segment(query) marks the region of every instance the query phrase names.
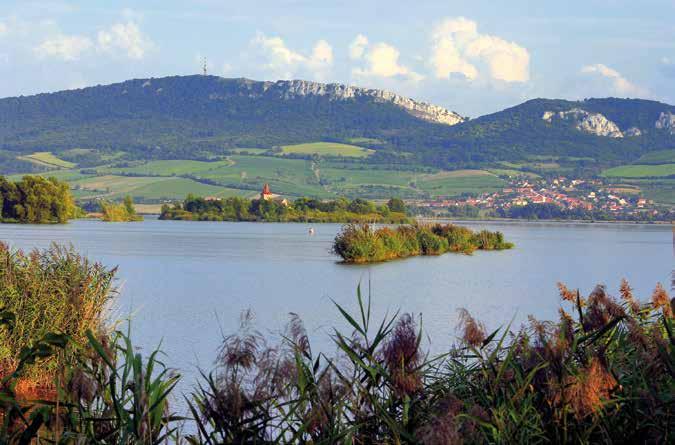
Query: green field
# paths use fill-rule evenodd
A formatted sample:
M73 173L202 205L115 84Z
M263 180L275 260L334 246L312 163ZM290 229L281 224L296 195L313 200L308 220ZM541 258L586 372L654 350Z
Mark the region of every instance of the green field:
M355 138L350 138L346 140L351 144L359 145L364 144L368 145L369 144L380 144L384 143L381 140L373 138L361 137L353 137Z
M256 192L250 192L205 184L188 179L182 178L171 178L164 181L151 182L134 189L129 193L135 200L145 201L146 200L171 200L182 199L188 194L192 194L200 196L215 196L219 197L242 196L250 196ZM115 198L124 196L122 194L112 196Z
M291 197L307 196L325 199L341 196L375 199L387 199L393 196L408 198L427 198L440 195L453 196L465 193L480 193L494 191L506 183L496 175L483 170L439 171L412 165L406 170L391 170L375 165L333 160L311 160L266 156L232 155L223 160L209 162L189 160L161 160L145 162L129 161L127 167L101 167L84 169L55 170L42 174L69 181L77 199L107 198L118 199L128 194L140 203L155 203L161 201L182 199L189 193L205 196L229 196L236 195L250 197L256 195L265 183L269 183L274 193ZM12 179L19 179L20 175L13 175Z
M19 155L18 159L34 163L35 164L50 168L65 169L73 168L75 164L58 158L50 152L37 152L30 155L20 156Z
M648 153L644 155L638 159L637 164L660 164L675 163L675 150L661 150Z
M417 186L431 195L456 196L466 193L488 193L496 191L505 186L506 182L500 178L486 171L480 170L457 170L459 171L441 172L437 174L427 176L417 183Z
M242 196L250 196L256 192L240 190L200 183L191 179L176 177L133 177L109 175L104 175L72 181L71 185L77 198L85 199L97 197L111 199L118 199L130 194L136 200L141 201L173 200L182 199L190 193L202 196L215 196L224 197L237 195Z
M653 165L628 165L611 168L602 172L602 176L610 178L612 177L633 178L658 177L665 177L675 175L675 163L669 163L671 164Z
M210 162L187 160L161 160L159 161L151 161L138 166L122 168L100 168L96 170L102 173L112 174L127 173L152 176L165 176L194 174L232 165L233 161L222 161Z
M509 169L491 169L486 170L489 172L494 174L498 176L515 177L524 176L530 178L540 178L541 176L535 173L531 172L517 170Z
M375 151L354 145L329 142L315 142L313 143L308 143L284 146L282 148L282 153L307 154L313 154L331 156L360 157L367 157Z

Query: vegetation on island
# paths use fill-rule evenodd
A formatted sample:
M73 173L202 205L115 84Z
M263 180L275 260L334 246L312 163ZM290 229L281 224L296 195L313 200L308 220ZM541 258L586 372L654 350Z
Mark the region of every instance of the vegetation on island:
M404 225L393 228L387 227L374 228L367 224L350 224L343 227L340 233L336 235L332 250L347 263L365 263L385 261L413 256L426 255L439 255L449 252L470 254L476 250L501 250L513 248L513 243L505 241L502 233L483 230L475 232L465 227L449 224L440 224L426 225L422 224Z
M11 223L41 224L64 223L80 215L80 209L76 206L68 185L54 178L45 178L38 176L26 176L17 182L13 182L4 177L0 176L0 222Z
M143 221L143 216L137 214L136 210L133 203L133 199L127 195L122 203L115 203L107 201L101 201L100 206L102 214L102 220L108 222L130 222Z
M240 331L224 337L213 372L203 372L192 392L183 395L190 409L187 417L177 416L171 402L179 397L174 388L181 376L170 370L158 351L137 351L128 332L115 331L101 316L105 304L115 293L110 283L115 272L90 263L73 252L58 247L25 255L2 246L0 270L5 307L0 310L0 327L3 356L0 392L0 443L32 443L158 444L167 442L196 444L347 443L449 444L470 443L672 443L675 426L673 407L675 388L675 303L659 284L649 300L639 300L624 280L617 299L600 285L587 297L560 284L560 320L543 322L532 319L520 329L507 324L491 332L465 310L461 310L457 341L435 357L425 350L421 316L398 312L379 321L372 319L371 299L357 290L357 311L351 312L336 304L347 329L335 328L332 338L339 353L334 357L316 351L299 317L293 314L286 330L276 339L259 333L249 312L242 314ZM30 384L37 380L44 390L37 395Z
M177 203L172 206L164 205L159 218L165 220L222 221L304 222L323 223L340 222L344 223L355 222L404 223L408 221L405 205L401 199L391 198L386 204L378 205L372 202L358 198L350 201L344 198L329 201L307 198L299 198L291 202L283 199L247 199L236 197L221 199L205 198L189 195L182 203Z

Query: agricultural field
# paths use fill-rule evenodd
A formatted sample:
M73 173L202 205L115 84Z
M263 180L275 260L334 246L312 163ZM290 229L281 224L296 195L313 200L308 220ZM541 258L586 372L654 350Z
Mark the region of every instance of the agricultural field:
M204 196L216 196L223 197L239 195L244 196L252 195L252 192L205 184L190 179L177 177L134 177L109 175L91 177L71 182L75 197L81 199L101 198L112 199L118 199L128 195L132 196L137 202L182 199L189 193Z
M424 177L417 183L417 187L426 192L432 195L451 196L456 196L466 193L486 193L493 192L498 190L506 185L506 181L491 173L483 170L457 170L459 171L442 172Z
M360 157L366 157L374 153L374 150L368 149L354 145L329 142L315 142L313 143L308 143L284 146L282 148L282 153L305 154L313 154L331 156Z
M491 168L487 170L487 171L495 175L503 177L518 177L523 176L529 178L535 178L533 179L541 178L541 176L537 174L532 172L516 170L512 169L495 169Z
M636 164L662 164L675 163L675 150L661 150L648 153L639 158L636 162Z
M393 196L408 198L427 198L435 196L455 196L465 193L491 192L504 185L505 181L493 173L482 170L442 171L410 165L409 170L397 170L387 169L382 166L343 161L309 160L267 156L232 155L224 159L212 162L189 160L160 160L145 162L129 161L127 166L105 166L83 169L69 169L53 170L43 175L55 176L70 183L76 198L85 200L95 198L118 199L128 195L132 196L136 202L149 204L182 199L188 194L225 197L234 195L248 197L256 196L264 183L269 183L274 193L291 197L308 196L326 199L342 196L375 199L387 199Z
M668 163L670 164L650 165L628 165L611 168L602 172L602 176L610 178L616 177L625 178L637 178L660 177L666 177L675 175L675 163Z
M160 160L158 161L151 161L138 166L113 168L100 168L96 170L105 174L121 174L119 173L155 176L175 176L205 172L222 167L230 166L234 163L228 160L224 161L209 162L188 160Z
M16 158L18 159L30 162L45 167L53 169L67 169L75 167L74 163L63 160L55 156L50 152L37 152L32 154L18 157Z

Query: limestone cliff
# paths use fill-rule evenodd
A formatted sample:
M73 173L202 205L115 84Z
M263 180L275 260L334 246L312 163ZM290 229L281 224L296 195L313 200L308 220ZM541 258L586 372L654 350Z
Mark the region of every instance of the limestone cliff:
M335 83L326 84L317 82L300 80L258 81L246 79L237 79L238 92L229 90L231 94L253 98L272 97L276 98L289 99L300 97L317 96L322 96L334 101L361 99L372 100L378 102L391 103L399 107L415 117L431 122L449 125L454 125L465 121L466 119L457 113L436 105L418 101L384 90L363 88ZM220 94L211 96L212 100L221 97Z
M555 119L575 122L575 127L581 131L598 136L617 138L622 138L625 136L616 123L608 119L602 113L592 113L580 108L573 108L569 110L557 112L547 111L543 114L542 119L549 123L553 123Z
M666 130L670 135L675 135L675 114L668 112L661 112L659 118L655 125L656 129Z

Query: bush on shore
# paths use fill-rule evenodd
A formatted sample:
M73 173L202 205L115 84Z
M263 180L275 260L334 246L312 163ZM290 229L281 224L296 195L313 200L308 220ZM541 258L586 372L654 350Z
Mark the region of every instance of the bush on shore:
M485 250L500 250L513 248L513 244L505 241L502 232L490 232L485 230L475 233L467 228L450 224L424 225L420 224L400 226L395 228L383 227L375 229L366 224L350 224L344 226L333 242L333 252L341 257L346 263L363 263L376 262L419 255L438 255L448 252L459 252L468 254L478 249Z
M132 198L127 195L122 203L115 203L107 201L101 201L100 204L102 215L102 220L108 222L130 222L143 221L143 216L137 214Z

